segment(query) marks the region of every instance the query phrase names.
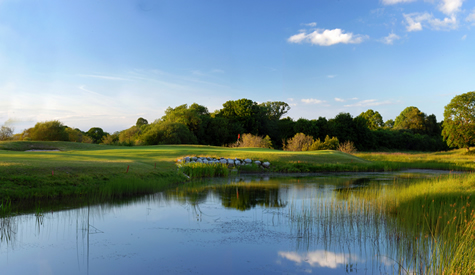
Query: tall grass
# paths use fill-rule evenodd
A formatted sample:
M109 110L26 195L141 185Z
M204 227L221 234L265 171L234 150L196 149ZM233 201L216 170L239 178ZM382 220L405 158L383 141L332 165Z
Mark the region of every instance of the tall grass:
M230 171L226 164L216 163L212 164L196 163L186 163L179 166L178 171L192 178L215 177L226 177L229 175Z
M392 260L398 268L397 273L405 274L413 272L419 274L471 274L475 272L475 196L471 195L475 192L475 174L442 176L434 179L425 179L411 185L406 182L396 182L392 185L376 186L339 191L329 197L321 195L309 203L292 202L288 215L292 223L292 227L304 244L314 241L323 241L325 246L336 244L344 244L350 247L350 243L359 242L359 247L369 245L373 248L372 253Z

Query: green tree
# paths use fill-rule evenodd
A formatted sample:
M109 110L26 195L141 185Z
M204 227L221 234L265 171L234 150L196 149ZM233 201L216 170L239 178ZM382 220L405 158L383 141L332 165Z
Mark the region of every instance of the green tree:
M371 109L370 109L365 112L362 112L359 116L364 118L366 119L368 128L372 130L375 130L384 126L383 118L382 117L379 112L376 111L376 112Z
M467 148L468 152L471 145L474 145L475 141L475 91L470 92L455 96L448 105L445 106L444 113L444 118L442 134L444 139L450 147Z
M278 120L290 110L290 106L287 103L279 101L270 101L262 103L258 105L264 108L264 112L266 116L269 120Z
M140 128L142 125L148 125L148 121L145 119L141 117L137 119L136 126Z
M57 120L52 120L54 121L50 121L40 122L36 123L34 127L24 131L29 134L25 135L33 140L44 141L69 141L69 136L66 131L66 127L61 122Z
M265 113L265 109L260 108L259 104L248 99L240 99L238 100L232 100L228 101L223 104L223 109L220 110L217 116L220 116L228 119L232 123L236 123L240 125L246 133L250 133L255 135L259 134L261 129L264 125Z
M384 127L388 129L392 129L394 127L394 123L395 123L393 119L391 119L387 120L384 124Z
M173 122L166 122L162 121L157 123L153 123L141 137L145 144L151 145L162 144L197 144L197 139L186 126L181 123Z
M12 139L13 135L13 131L15 131L11 128L6 126L1 126L0 131L0 141L3 141Z
M426 129L425 124L426 114L422 112L416 107L411 106L404 109L396 119L394 125L394 129L404 130L402 129L410 130L415 133L424 133Z
M105 133L102 128L96 127L92 127L94 128L90 128L86 133L86 135L92 138L94 144L95 143L99 143L101 142L103 137L107 135L109 133Z

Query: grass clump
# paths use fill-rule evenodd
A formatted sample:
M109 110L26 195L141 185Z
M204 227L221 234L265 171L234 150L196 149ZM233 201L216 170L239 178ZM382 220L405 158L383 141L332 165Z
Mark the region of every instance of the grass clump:
M178 169L179 172L184 174L191 178L215 177L226 177L229 175L230 171L226 164L216 163L212 164L196 163L187 163L179 165Z

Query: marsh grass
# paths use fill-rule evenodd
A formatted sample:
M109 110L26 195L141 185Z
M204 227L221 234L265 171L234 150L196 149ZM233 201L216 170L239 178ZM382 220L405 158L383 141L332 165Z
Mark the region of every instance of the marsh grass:
M475 200L473 195L475 188L475 174L442 176L432 179L421 179L410 185L403 179L390 185L379 185L335 191L331 196L319 195L310 202L293 201L290 205L288 215L294 231L303 244L308 246L312 242L321 242L326 246L338 244L348 246L352 243L358 243L360 247L372 246L370 254L391 260L395 267L394 272L400 274L473 274L475 270Z
M0 218L8 217L12 215L12 213L11 200L7 199L6 200L2 200L0 204Z
M196 163L184 163L186 164L181 164L178 168L179 173L182 173L194 179L196 178L213 177L226 177L230 174L230 170L226 164L216 163L212 164Z

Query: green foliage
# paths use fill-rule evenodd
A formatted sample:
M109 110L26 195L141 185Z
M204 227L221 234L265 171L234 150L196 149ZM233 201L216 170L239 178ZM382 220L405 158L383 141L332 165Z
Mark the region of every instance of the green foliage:
M383 119L379 112L376 111L376 112L371 109L370 109L365 112L361 113L359 116L364 118L367 122L367 127L372 130L375 130L384 126Z
M272 147L272 142L269 136L267 136L264 138L250 134L243 134L237 144L238 146L236 147L241 147L262 148L267 148L271 149Z
M92 138L93 143L97 143L95 144L101 143L103 137L108 135L107 134L109 133L105 133L102 128L97 127L93 127L86 132L86 135Z
M228 101L223 104L223 109L220 110L217 116L220 116L228 119L231 123L235 123L242 127L244 133L245 132L255 134L259 134L259 132L263 126L263 119L266 119L265 115L266 109L262 109L257 103L251 100L247 99L241 99L237 100L232 100Z
M140 128L142 125L148 125L148 121L145 119L141 117L137 119L136 126Z
M449 104L445 106L443 128L442 134L444 139L450 147L456 147L460 148L465 147L469 152L469 147L475 143L475 92L469 92L454 97Z
M424 132L425 128L425 117L427 116L416 107L411 106L404 109L396 119L394 125L394 129L404 129L411 130L415 132L420 133Z
M147 130L141 137L144 143L148 145L165 144L197 144L197 139L184 124L175 122L170 122L164 121L151 124Z
M128 129L124 130L119 133L119 143L134 144L135 144L135 142L139 137L141 133L141 129L140 128L136 126L133 126Z
M279 101L275 101L273 102L269 101L260 104L258 105L264 108L264 112L266 117L270 120L277 121L275 120L280 120L282 116L286 114L290 109L290 107L287 103Z
M324 142L321 142L319 138L314 141L312 145L308 148L308 151L321 150L337 150L339 146L339 141L337 137L333 137L331 138L327 135L325 138Z
M1 126L0 131L0 141L2 141L9 140L13 138L13 129L9 127L5 126Z
M313 138L312 136L308 136L302 133L297 133L295 136L288 141L284 148L284 150L289 151L307 151L314 142Z
M391 129L393 128L395 123L393 119L391 119L387 120L384 124L384 128Z
M310 120L302 118L299 118L294 124L294 132L297 133L303 133L310 136L315 137L313 136L318 136L319 132L318 126L317 125L314 120Z
M31 140L42 141L69 141L69 136L66 131L66 127L61 122L57 120L52 120L54 121L50 121L40 122L36 123L35 127L28 129L28 134Z

